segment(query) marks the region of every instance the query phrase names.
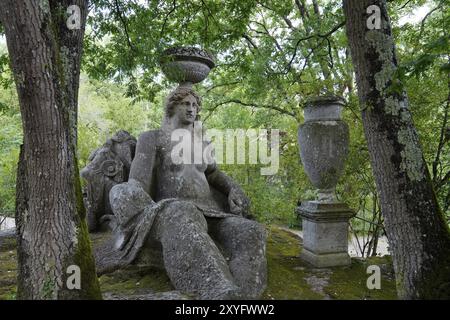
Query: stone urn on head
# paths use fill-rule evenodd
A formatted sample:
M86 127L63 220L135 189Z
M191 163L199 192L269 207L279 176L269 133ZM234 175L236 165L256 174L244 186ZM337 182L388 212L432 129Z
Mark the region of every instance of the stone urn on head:
M160 60L160 64L163 72L167 78L171 81L178 83L180 87L192 88L193 85L202 81L206 78L211 70L215 67L214 58L208 51L194 47L173 47L165 50L162 54Z
M303 249L301 255L303 259L318 267L326 267L350 264L350 258L348 254L348 220L355 214L343 203L336 200L335 187L344 168L345 159L348 153L349 137L349 127L342 119L341 114L345 103L343 98L335 96L321 96L309 99L304 110L304 123L299 127L298 138L301 160L307 175L314 187L318 188L318 195L316 200L302 202L301 206L297 208L297 212L303 220L303 232L304 236Z

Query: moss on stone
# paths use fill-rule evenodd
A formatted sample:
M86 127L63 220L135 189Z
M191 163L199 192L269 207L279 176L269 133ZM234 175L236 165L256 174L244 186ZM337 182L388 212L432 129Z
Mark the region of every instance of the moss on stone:
M395 281L390 257L376 257L365 260L353 259L351 266L343 267L318 269L302 261L299 257L301 250L301 239L294 234L290 232L275 226L270 226L267 247L268 273L268 286L261 299L396 299ZM127 296L170 291L174 290L167 275L163 270L134 266L101 276L99 280L102 293L116 294ZM0 299L15 299L17 263L15 250L14 251L0 252ZM367 290L366 282L369 275L366 272L368 265L379 265L381 270L381 290ZM86 243L84 240L79 243Z

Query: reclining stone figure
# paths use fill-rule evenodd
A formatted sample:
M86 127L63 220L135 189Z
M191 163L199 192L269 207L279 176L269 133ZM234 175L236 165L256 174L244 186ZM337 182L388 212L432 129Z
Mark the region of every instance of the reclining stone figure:
M263 293L267 281L266 244L266 230L262 225L246 218L249 207L249 201L241 189L236 183L217 168L216 164L177 164L172 161L171 151L176 142L171 140L171 133L177 129L185 129L194 134L193 125L201 105L200 99L192 89L184 87L178 87L167 97L165 119L161 129L142 133L138 138L135 157L132 163L128 182L116 185L111 189L110 196L111 207L117 220L117 226L112 240L96 253L97 267L100 274L124 267L140 259L146 251L156 247L161 250L165 269L174 287L183 292L195 294L201 299L222 299L257 298Z

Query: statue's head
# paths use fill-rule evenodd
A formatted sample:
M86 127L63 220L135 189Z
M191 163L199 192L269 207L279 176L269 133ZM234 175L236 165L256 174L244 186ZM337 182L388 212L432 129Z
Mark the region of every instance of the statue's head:
M199 113L201 109L201 100L199 96L190 88L182 87L178 87L169 94L166 101L165 110L165 122L174 117L178 117L178 120L185 124L189 124L199 119Z

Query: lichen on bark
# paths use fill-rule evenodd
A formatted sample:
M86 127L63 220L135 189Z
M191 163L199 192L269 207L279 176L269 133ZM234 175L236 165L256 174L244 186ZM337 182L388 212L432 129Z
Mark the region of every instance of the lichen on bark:
M385 109L386 113L394 116L398 116L400 111L401 109L402 111L402 101L399 101L396 97L390 96L388 96L385 100Z
M375 81L375 87L378 91L382 97L383 96L391 81L396 70L396 67L393 61L394 53L392 49L393 45L393 41L392 36L386 34L380 31L376 30L370 30L365 34L365 38L367 42L371 45L378 55L378 59L381 63L381 70L374 75Z
M400 152L401 156L401 160L400 167L403 171L407 173L408 178L412 181L422 181L424 178L424 165L422 153L422 150L420 149L413 132L407 128L403 128L398 131L398 142L403 146L403 150Z

